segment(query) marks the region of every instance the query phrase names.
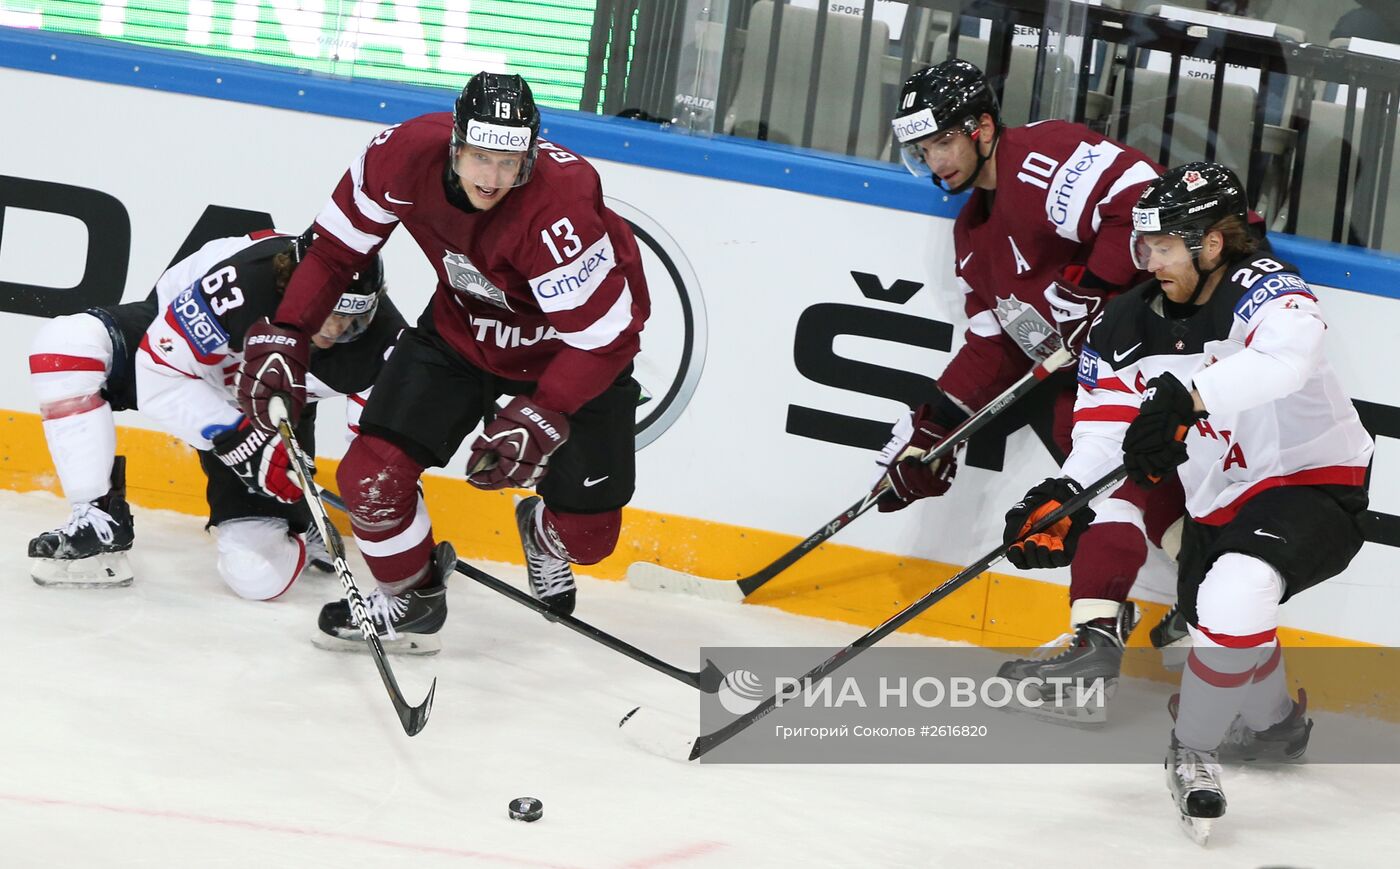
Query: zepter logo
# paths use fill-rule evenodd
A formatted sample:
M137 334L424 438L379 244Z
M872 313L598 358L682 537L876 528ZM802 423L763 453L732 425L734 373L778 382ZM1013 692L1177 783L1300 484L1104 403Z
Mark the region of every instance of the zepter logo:
M704 366L707 337L706 313L698 279L680 246L653 218L627 203L611 197L605 197L607 206L628 222L636 235L653 309L642 334L642 349L635 361L634 375L642 387L642 402L637 409L635 448L639 451L660 437L679 417L693 396Z

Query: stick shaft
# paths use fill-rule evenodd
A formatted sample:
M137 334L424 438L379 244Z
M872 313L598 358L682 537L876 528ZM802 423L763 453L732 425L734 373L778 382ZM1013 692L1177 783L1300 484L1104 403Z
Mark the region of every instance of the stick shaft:
M588 623L569 615L555 613L545 604L513 586L469 563L459 559L455 566L456 571L486 587L606 647L671 678L709 694L717 691L723 679L723 675L712 662L707 661L705 668L698 672L685 670L660 659ZM344 503L336 494L322 489L319 496L326 504L343 511Z
M1068 350L1061 348L1042 361L1010 387L960 424L920 459L926 464L946 457L1074 357ZM809 553L876 505L889 489L888 477L884 477L876 487L787 552L755 573L736 581L742 592L747 596Z
M416 735L426 724L435 694L435 678L424 701L416 707L410 705L404 697L375 630L364 600L346 563L344 544L339 532L330 521L324 506L314 494L317 489L283 405L274 409L278 433L284 444L303 493L303 498L332 558L333 566L345 592L346 599L368 645L382 681L389 694L405 732L410 736ZM274 403L281 404L280 399L274 399Z
M819 681L988 569L1005 555L1011 544L1004 544L981 558L860 637L802 676L798 681L804 686ZM1033 536L1086 506L1096 498L1114 488L1126 475L1126 469L1121 465L1088 487L1080 494L1049 514L1022 535L1021 539ZM697 737L690 759L695 760L722 744L774 710L777 703L775 694L754 709L716 731Z

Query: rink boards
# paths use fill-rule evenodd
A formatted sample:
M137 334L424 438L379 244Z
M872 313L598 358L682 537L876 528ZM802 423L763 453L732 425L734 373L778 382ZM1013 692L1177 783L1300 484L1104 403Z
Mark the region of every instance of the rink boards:
M856 499L874 479L873 440L956 351L964 324L951 266L952 201L890 167L667 134L651 126L549 113L545 135L590 157L601 172L611 205L639 229L655 308L636 373L653 400L639 409L638 487L617 554L592 572L619 578L631 561L648 560L721 579L758 569ZM17 489L56 488L23 362L30 337L44 314L142 298L185 242L211 227L268 217L284 231L304 228L368 140L389 122L450 107L450 92L337 82L46 37L0 35L0 114L10 132L0 153L0 344L7 348L10 375L0 379L0 485ZM1400 515L1400 397L1390 375L1400 360L1393 338L1398 268L1382 258L1286 240L1280 249L1314 281L1330 319L1330 358L1380 437L1372 480L1373 539L1346 573L1284 607L1284 643L1400 643L1393 512ZM1056 465L1031 429L1022 427L979 442L949 496L895 514L866 516L753 598L789 611L873 625L998 543L1004 510ZM913 624L924 633L985 644L1037 644L1064 629L1066 571L983 576ZM478 492L461 481L464 453L425 485L436 531L467 557L519 560L508 494ZM129 412L118 418L136 504L201 513L203 481L192 452ZM384 249L391 295L411 320L430 296L433 273L405 232ZM345 446L340 408L328 407L318 432L321 469L330 472ZM1154 553L1137 589L1144 601L1162 601L1173 585L1170 564Z

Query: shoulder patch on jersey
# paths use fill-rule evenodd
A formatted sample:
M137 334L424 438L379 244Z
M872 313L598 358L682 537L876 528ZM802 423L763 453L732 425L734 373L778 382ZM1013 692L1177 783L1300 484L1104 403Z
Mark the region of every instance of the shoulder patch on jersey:
M1124 150L1105 139L1097 143L1081 142L1074 151L1058 168L1051 182L1046 198L1046 209L1049 220L1055 225L1057 234L1074 241L1079 241L1079 224L1081 217L1097 203L1090 203L1089 198L1100 179Z
M178 327L193 347L205 356L211 355L222 346L227 345L230 337L208 306L196 283L181 292L171 303L170 308Z
M1279 296L1293 294L1302 294L1316 301L1316 297L1308 283L1298 275L1289 273L1279 273L1264 278L1251 290L1244 293L1236 303L1234 311L1236 316L1247 322L1251 319L1264 304Z
M583 305L602 284L612 270L615 258L610 236L605 233L600 239L569 262L530 280L531 289L542 311L550 313L575 309Z
M1079 383L1088 388L1092 389L1097 387L1099 355L1088 347L1081 348L1077 371L1077 379Z

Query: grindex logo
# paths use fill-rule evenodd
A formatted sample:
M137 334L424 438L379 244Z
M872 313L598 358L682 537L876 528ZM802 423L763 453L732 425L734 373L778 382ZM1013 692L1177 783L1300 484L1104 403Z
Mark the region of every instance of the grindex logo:
M931 135L937 131L937 124L930 109L926 108L914 114L895 118L892 122L893 130L901 143L905 143Z
M485 149L496 150L525 151L529 148L531 137L529 128L494 124L471 119L468 124L465 137L468 144Z

